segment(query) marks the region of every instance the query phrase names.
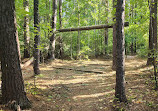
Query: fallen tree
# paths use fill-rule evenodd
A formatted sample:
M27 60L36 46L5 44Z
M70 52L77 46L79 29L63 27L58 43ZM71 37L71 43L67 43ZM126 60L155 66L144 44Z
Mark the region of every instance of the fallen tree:
M23 64L19 64L21 65L21 69L24 69L29 66L33 63L34 58L33 57L31 58L26 62ZM0 70L1 72L1 68L0 66ZM1 64L0 63L0 65L1 65Z
M59 69L70 70L77 71L90 73L94 73L103 74L103 72L101 71L96 71L84 70L71 68L58 67L54 67L52 68Z
M77 31L88 30L99 29L112 28L113 28L113 24L109 25L98 25L90 26L86 26L74 28L58 29L56 32L56 33L61 32L66 32ZM125 22L124 25L125 27L129 26L129 22Z
M26 62L23 64L21 64L21 69L24 69L33 63L34 58L33 57L31 58Z

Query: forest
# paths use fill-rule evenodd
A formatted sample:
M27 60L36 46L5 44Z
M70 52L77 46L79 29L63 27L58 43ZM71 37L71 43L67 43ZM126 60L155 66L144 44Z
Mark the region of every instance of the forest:
M158 85L157 80L158 68L157 33L157 0L0 0L0 77L1 75L0 84L0 111L158 111Z

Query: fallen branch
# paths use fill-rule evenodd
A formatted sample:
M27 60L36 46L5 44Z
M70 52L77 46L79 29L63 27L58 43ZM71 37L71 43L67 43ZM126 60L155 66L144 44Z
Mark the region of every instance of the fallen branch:
M52 68L58 69L71 70L83 72L94 73L103 74L103 72L99 71L95 71L83 70L71 68L58 67L54 67Z
M32 58L23 64L19 64L21 65L21 69L24 69L33 63L33 59L34 61L33 56ZM0 66L0 70L1 72L1 68Z
M21 69L24 69L33 63L34 58L32 56L32 58L23 64L21 64Z
M68 32L77 31L88 30L99 29L112 28L113 28L113 24L109 25L100 25L86 26L74 28L60 29L57 30L57 32ZM124 25L125 27L129 26L129 22L125 22Z

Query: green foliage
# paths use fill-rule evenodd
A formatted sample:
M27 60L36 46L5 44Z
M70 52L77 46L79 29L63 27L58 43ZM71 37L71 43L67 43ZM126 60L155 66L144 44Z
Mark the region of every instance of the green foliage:
M143 46L141 47L137 50L137 52L139 57L143 57L143 58L148 56L148 51L147 47Z
M35 95L39 93L37 87L36 88L33 84L29 83L26 83L25 85L26 91L27 93Z
M92 51L88 46L84 46L84 48L83 46L79 54L79 58L82 59L88 59L88 54L92 52Z
M113 17L116 10L113 6L113 2L108 0L108 7L105 0L74 0L76 1L70 0L64 0L62 6L62 28L78 27L83 26L88 26L100 24L107 24L107 20L109 24L113 23ZM130 47L134 39L136 39L137 54L141 57L146 57L148 51L149 21L149 17L150 13L148 3L148 1L142 0L137 1L135 0L126 0L125 17L125 21L129 21L129 27L125 28L125 35L127 55L131 53L131 49ZM85 55L87 59L87 56L92 56L97 53L99 55L103 53L105 48L109 54L112 54L113 40L113 33L111 29L109 29L109 33L108 46L104 45L104 30L99 30L81 31L80 38L80 47L81 51L79 55L77 55L77 42L78 32L72 32L62 33L63 43L64 52L65 56L71 56L71 51L73 56L72 57ZM52 1L44 0L40 0L39 6L40 22L40 34L41 40L40 49L44 57L47 56L49 44L49 37L53 34L50 32L54 29L51 28L52 6ZM24 47L24 37L23 33L24 31L23 27L24 21L24 17L27 13L29 16L30 39L31 54L33 54L34 38L33 13L33 1L29 0L29 12L26 12L23 7L23 0L16 0L16 12L17 26L18 32L21 48L21 53L23 53ZM59 27L59 21L57 19L57 30ZM58 15L58 18L59 19L59 13ZM58 34L57 36L56 38L58 38ZM59 12L59 8L58 11Z

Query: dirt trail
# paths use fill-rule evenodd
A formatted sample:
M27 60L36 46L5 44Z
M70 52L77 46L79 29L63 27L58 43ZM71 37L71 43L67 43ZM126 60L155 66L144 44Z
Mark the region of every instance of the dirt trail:
M32 68L30 67L23 71L26 86L29 98L33 102L33 106L32 111L109 111L113 110L117 107L131 111L138 110L142 111L142 110L146 111L155 110L158 108L158 94L152 90L149 76L151 75L150 73L151 67L146 67L143 65L147 62L145 60L133 58L128 58L126 61L126 91L127 97L131 103L129 105L125 106L121 104L113 104L114 97L115 79L115 71L111 71L112 61L110 60L100 60L78 61L66 61L56 60L49 64L45 64L40 67L41 71L41 75L36 78L36 84L37 88L34 88L34 78L32 77L33 73ZM104 73L102 74L93 73L89 73L78 71L52 68L55 67L62 67L78 69L85 70L101 71Z

